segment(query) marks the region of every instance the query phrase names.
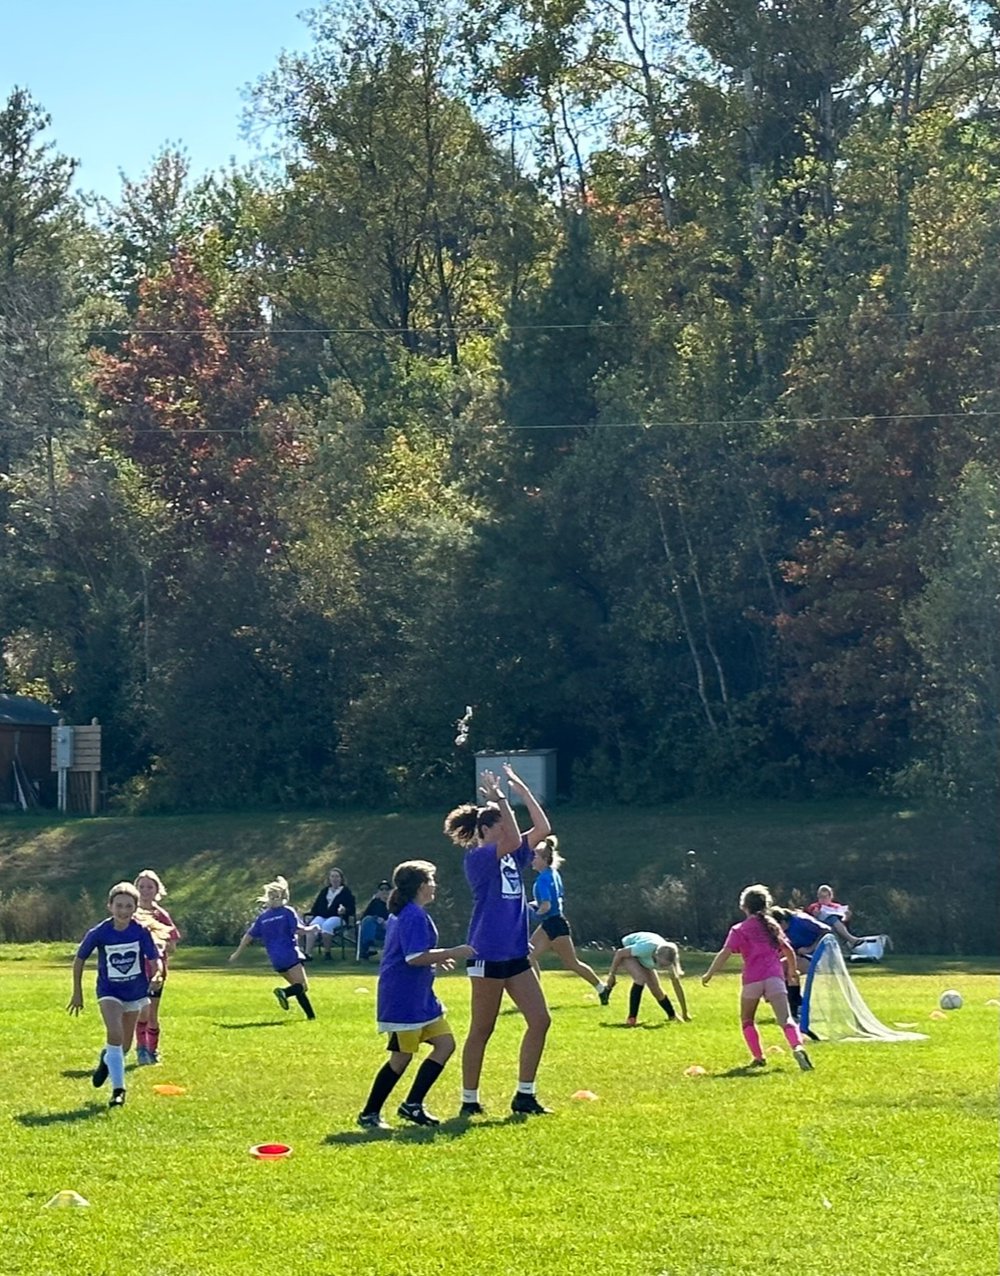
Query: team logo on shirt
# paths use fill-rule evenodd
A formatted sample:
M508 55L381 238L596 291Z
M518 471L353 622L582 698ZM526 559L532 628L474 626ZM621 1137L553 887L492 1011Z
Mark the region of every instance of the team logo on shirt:
M139 959L139 949L137 943L119 945L108 945L106 951L108 974L109 979L116 980L123 980L131 978L138 973Z
M503 898L520 898L522 894L522 881L519 870L512 855L506 855L500 860L501 880L501 893Z

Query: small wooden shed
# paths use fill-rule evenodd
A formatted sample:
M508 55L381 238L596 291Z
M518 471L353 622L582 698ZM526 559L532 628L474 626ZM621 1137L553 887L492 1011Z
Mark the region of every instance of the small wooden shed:
M51 767L51 729L59 723L59 712L30 697L0 694L0 809L21 809L22 803L19 798L19 787L22 794L25 784L29 785L37 802L45 806L54 806L56 783ZM21 778L20 787L17 781L18 774Z

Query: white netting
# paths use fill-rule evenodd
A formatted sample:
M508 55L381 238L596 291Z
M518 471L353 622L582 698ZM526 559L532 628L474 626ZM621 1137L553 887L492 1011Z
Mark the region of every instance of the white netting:
M925 1040L926 1035L887 1028L870 1011L850 976L839 945L834 936L828 935L822 939L813 956L806 980L799 1025L821 1040L842 1041L876 1041L893 1042Z

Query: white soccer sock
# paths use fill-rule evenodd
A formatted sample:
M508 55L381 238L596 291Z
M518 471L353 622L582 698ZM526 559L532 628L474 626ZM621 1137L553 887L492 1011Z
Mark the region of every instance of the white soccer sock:
M595 990L599 993L606 991L607 985L603 980L599 980Z
M477 1087L476 1089L462 1089L462 1103L479 1103L479 1091Z
M125 1065L123 1048L119 1045L107 1045L105 1059L108 1068L112 1089L122 1089L125 1085Z
M536 1092L536 1081L519 1081L517 1085L517 1094L534 1095Z

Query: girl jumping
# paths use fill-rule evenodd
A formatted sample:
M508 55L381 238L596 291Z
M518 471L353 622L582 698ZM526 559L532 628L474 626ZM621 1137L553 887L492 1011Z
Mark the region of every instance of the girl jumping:
M445 949L437 947L438 932L426 909L436 896L435 866L427 861L415 860L402 863L393 872L393 888L388 901L389 916L379 974L377 1001L377 1029L387 1034L390 1057L377 1074L357 1124L365 1128L389 1129L380 1111L420 1045L426 1042L432 1049L418 1071L405 1101L398 1108L398 1116L420 1126L436 1126L441 1122L424 1108L424 1099L454 1051L455 1041L433 987L435 968L452 970L456 962L476 955L467 944Z
M92 1075L93 1086L100 1087L110 1078L113 1087L109 1107L122 1107L125 1102L124 1041L132 1039L138 1014L148 1004L150 985L157 986L162 978L162 962L150 931L134 920L140 894L132 883L122 881L111 888L108 899L110 917L88 931L79 946L72 968L73 989L67 1009L71 1015L79 1015L83 1008L82 976L86 960L96 948L98 954L97 999L106 1030L106 1042Z
M770 1005L800 1068L805 1071L812 1070L813 1065L803 1046L803 1039L790 1011L786 983L798 985L798 975L795 954L784 933L771 913L772 900L767 887L758 884L746 887L740 896L739 905L747 919L731 927L725 943L702 978L705 987L735 952L743 956L743 965L740 1009L742 1033L752 1055L751 1067L766 1065L755 1021L756 1010L762 997Z
M538 977L530 965L528 935L528 911L521 875L532 860L535 847L552 832L547 817L525 783L506 765L504 774L526 807L533 826L522 836L508 801L494 773L483 772L481 790L487 805L466 804L453 809L445 819L444 833L465 850L464 871L473 893L473 911L467 939L476 955L467 962L471 993L471 1022L462 1057L463 1089L460 1115L467 1117L483 1114L478 1088L486 1045L493 1032L505 990L527 1022L519 1053L518 1085L510 1109L518 1115L537 1115L549 1112L537 1099L535 1078L551 1020Z
M554 834L546 838L536 847L531 866L538 874L533 887L534 902L533 913L540 923L530 937L532 964L539 974L538 959L549 947L555 952L564 967L587 981L597 992L603 1005L607 1002L607 989L605 984L589 965L578 959L570 925L563 912L563 888L560 870L564 858L558 852L558 840Z
M280 876L266 886L258 902L265 906L243 936L238 947L229 957L230 962L236 961L244 950L256 939L263 943L274 970L286 980L288 987L278 986L272 991L282 1010L289 1010L289 997L294 997L310 1021L316 1017L307 992L308 982L303 964L303 954L298 946L297 939L303 925L294 909L289 906L289 888L286 880Z

